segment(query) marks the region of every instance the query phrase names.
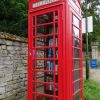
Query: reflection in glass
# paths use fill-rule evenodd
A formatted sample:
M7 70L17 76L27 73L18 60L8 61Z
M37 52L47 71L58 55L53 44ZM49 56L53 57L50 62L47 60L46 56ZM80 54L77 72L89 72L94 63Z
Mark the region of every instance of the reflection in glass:
M77 29L77 28L73 26L73 33L75 37L79 38L80 37L79 34L79 29Z
M35 17L33 17L33 27L35 24Z
M58 21L58 11L56 11L55 14L55 21Z
M79 58L79 49L74 49L74 58Z
M41 49L42 50L38 49L40 50L37 50L37 58L45 58L45 53L46 51ZM44 51L45 51L45 52L44 52Z
M80 21L79 20L76 16L73 16L73 24L79 28Z
M78 70L76 71L74 71L74 80L76 80L80 78L80 71Z
M53 37L51 36L49 37L41 38L37 38L37 42L36 42L38 47L41 46L53 46Z
M73 44L75 47L79 47L80 45L80 40L76 38L74 38L73 43Z
M53 32L53 24L47 24L49 25L42 26L38 26L37 29L37 36L43 35L52 34Z
M53 12L51 12L41 15L37 16L37 24L41 24L46 23L53 22Z
M33 36L35 36L35 28L33 28Z
M80 89L80 81L79 81L75 83L74 84L74 92L75 92Z
M56 23L55 26L55 32L57 35L58 31L58 23Z
M78 93L74 96L74 100L80 100L80 93Z
M51 83L47 84L43 84L37 83L37 91L38 93L42 93L45 94L43 93L47 94L53 94L54 90L53 92L54 86L52 83L50 84ZM52 90L52 93L51 92Z
M54 100L53 97L45 96L37 94L36 100ZM34 98L33 100L35 100Z
M44 70L45 66L45 61L43 60L37 60L36 63L36 69L40 70Z
M32 79L35 80L35 74L37 73L33 72L32 75Z
M37 58L53 58L53 49L51 48L41 48L43 49L38 49L37 52Z
M35 46L35 39L33 39L33 49Z
M76 69L80 67L80 61L78 60L74 60L74 69Z
M37 23L34 24L36 24L35 27L35 32L33 29L33 33L36 33L32 35L35 37L33 38L35 41L34 45L35 51L35 58L37 59L33 59L35 63L32 65L36 66L33 68L33 72L34 70L35 74L33 74L33 78L35 82L36 81L35 85L33 87L37 88L36 89L35 93L36 92L37 92L36 95L37 95L35 99L40 100L54 100L54 92L58 97L58 86L56 85L58 82L58 59L55 58L58 58L58 47L57 49L58 43L58 35L54 33L58 33L58 12L56 11L52 12L51 12L39 15L40 16L35 16L37 17L36 20ZM46 94L51 95L51 97L47 96ZM38 93L43 93L41 94L40 94ZM44 94L45 95L41 95L43 94ZM53 17L54 15L54 19ZM56 96L55 99L56 100Z
M58 47L55 52L56 53L55 56L56 54L55 58L58 58Z

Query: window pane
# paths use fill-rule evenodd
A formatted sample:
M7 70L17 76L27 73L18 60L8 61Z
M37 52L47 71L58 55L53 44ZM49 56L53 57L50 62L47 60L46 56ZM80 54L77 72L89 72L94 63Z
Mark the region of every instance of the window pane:
M74 49L74 58L79 58L79 49Z
M53 58L53 49L51 48L44 48L42 49L43 48L37 50L37 58Z
M74 71L74 80L76 80L80 78L80 71L78 70L79 71Z
M37 16L37 24L41 24L46 23L53 22L53 12L51 12L41 15Z
M79 38L79 29L77 29L77 28L73 26L73 33L75 37Z
M46 38L42 37L35 39L37 40L36 44L37 42L37 47L46 46L53 46L53 36L48 36L50 37L44 37Z
M58 11L56 11L55 14L55 21L58 21Z
M73 43L73 44L75 47L79 47L80 45L80 40L76 38L74 38Z
M35 28L33 28L33 36L35 36Z
M78 93L74 96L74 100L80 100L80 93Z
M76 69L80 67L80 61L78 60L74 60L74 69Z
M35 24L35 17L33 17L33 27Z
M52 34L53 32L53 24L48 24L50 25L42 26L38 26L37 29L37 34L38 36L43 35Z
M80 25L79 20L77 17L73 16L73 24L79 28L79 23Z
M79 81L75 83L74 84L74 92L75 92L80 89L80 81Z
M53 92L54 88L54 85L49 83L50 84L43 84L37 83L37 91L38 93L49 94L53 94L54 90Z
M55 26L55 32L57 35L58 31L58 23L56 23Z
M53 98L53 95L52 97L46 96L41 95L37 94L36 100L55 100ZM35 100L35 99L33 99L31 100Z

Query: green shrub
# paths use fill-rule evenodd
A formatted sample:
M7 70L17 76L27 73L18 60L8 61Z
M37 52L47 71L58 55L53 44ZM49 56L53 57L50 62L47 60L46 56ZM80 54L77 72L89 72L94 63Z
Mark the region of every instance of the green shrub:
M85 81L84 84L84 100L100 100L100 84L95 82L96 81L92 81L88 80L90 81Z

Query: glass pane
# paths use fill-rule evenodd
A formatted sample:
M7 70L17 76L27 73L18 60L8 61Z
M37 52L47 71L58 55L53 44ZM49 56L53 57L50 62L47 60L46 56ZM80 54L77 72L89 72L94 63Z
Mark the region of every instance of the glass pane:
M53 82L57 83L58 81L58 75L55 74L55 72L43 72L39 71L41 72L36 72L36 79L37 77L36 81L39 82ZM54 74L55 76L55 81L54 78Z
M41 38L37 38L37 46L53 46L54 45L53 42L53 37L51 36L47 37L44 38L42 36Z
M53 58L53 50L54 49L50 48L43 49L45 48L37 50L37 58Z
M50 70L54 70L54 65L53 61L47 61L47 68L45 69Z
M58 85L56 85L55 88L55 95L58 96Z
M32 96L32 100L35 100L36 96L34 93Z
M74 49L74 58L79 58L80 56L79 55L79 51L81 50L77 49Z
M79 20L76 16L73 16L73 24L79 28L80 21Z
M37 59L36 64L37 69L42 70L44 70L45 66L45 62L47 61L42 60L38 60Z
M58 100L58 98L55 99Z
M55 21L58 21L58 11L56 11L55 14Z
M76 38L74 38L73 43L74 46L76 47L80 47L80 40Z
M78 60L74 60L74 69L76 69L80 67L80 61Z
M35 39L33 39L33 49L35 46Z
M35 36L35 28L33 28L33 36Z
M33 17L33 27L35 24L35 17Z
M73 33L75 37L79 38L80 37L79 34L79 29L77 29L77 28L73 26Z
M54 100L53 97L52 95L52 97L46 96L41 95L37 94L36 100ZM33 100L35 100L34 98Z
M33 27L33 34L34 44L33 42L34 47L32 53L33 51L33 57L37 59L33 59L33 75L32 73L33 79L33 91L36 96L37 97L33 96L33 99L42 100L54 100L54 93L57 97L58 95L58 85L57 87L58 79L58 60L53 58L58 58L58 47L57 49L58 43L58 35L56 34L54 34L58 32L58 12L54 11L54 12L47 13L39 15L36 19L36 23L34 21L33 25L35 25L36 26L35 28L37 29L34 29L34 26ZM54 16L55 18L52 17ZM52 22L54 21L55 23ZM37 22L37 25L34 24L36 24ZM54 29L55 26L55 31ZM54 15L55 13L55 17ZM35 20L34 18L33 20ZM55 99L56 100L56 96Z
M55 87L53 83L45 83L47 84L36 83L37 92L39 93L46 94L51 94L49 95L54 94L54 87Z
M53 71L54 69L54 61L50 60L37 60L37 65L36 65L38 70L46 70ZM57 66L55 66L55 70L57 71L58 69L58 61L55 61L55 63Z
M58 58L58 47L55 52L56 54L55 53L55 58Z
M80 100L80 93L78 93L74 96L74 100Z
M36 72L36 78L37 82L44 82L44 78L46 74L47 73L41 72Z
M35 79L35 74L36 74L33 70L32 77L34 81Z
M53 12L51 12L37 16L37 24L41 24L46 23L53 22Z
M56 23L55 26L55 32L57 35L58 31L58 23Z
M50 34L53 34L53 24L47 24L49 25L42 26L38 26L37 29L37 36Z
M80 71L78 70L79 71L74 71L74 80L76 80L80 78Z
M36 92L36 84L34 82L32 86L34 86L32 88L32 92Z
M34 59L32 62L33 69L34 67L35 69L35 64L36 64Z
M74 92L75 92L80 89L80 81L79 81L75 83L74 84Z

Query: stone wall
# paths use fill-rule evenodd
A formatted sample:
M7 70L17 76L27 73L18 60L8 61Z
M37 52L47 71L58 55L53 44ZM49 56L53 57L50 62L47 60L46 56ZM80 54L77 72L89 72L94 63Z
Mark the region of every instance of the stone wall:
M6 33L0 33L0 100L27 100L27 40L25 38L21 38L17 36Z

